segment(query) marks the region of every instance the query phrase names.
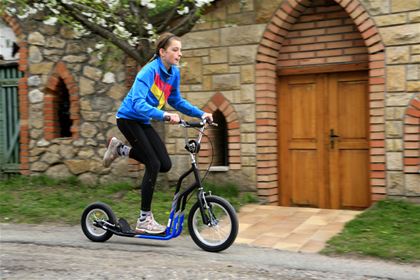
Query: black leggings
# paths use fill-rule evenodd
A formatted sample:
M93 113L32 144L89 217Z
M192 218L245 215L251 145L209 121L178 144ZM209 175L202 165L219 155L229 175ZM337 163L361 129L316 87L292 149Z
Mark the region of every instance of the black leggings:
M158 172L168 172L171 168L172 164L164 143L151 125L143 124L134 120L122 119L117 119L117 125L119 129L126 138L132 147L128 156L144 164L145 166L145 171L142 183L141 184L141 210L146 211L150 211L153 194Z

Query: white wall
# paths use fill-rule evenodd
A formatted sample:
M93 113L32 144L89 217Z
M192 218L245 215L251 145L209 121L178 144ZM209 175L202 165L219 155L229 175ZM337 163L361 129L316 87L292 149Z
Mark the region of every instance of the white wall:
M14 60L18 59L19 55L17 53L14 58L13 56L12 58L12 50L13 42L16 42L16 37L12 29L7 26L4 22L0 21L0 55L3 56L4 61L5 60Z

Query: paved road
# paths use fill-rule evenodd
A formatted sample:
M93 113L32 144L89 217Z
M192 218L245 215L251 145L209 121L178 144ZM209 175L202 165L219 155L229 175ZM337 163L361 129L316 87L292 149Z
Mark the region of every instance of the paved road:
M419 267L369 260L360 260L340 258L332 258L314 254L295 253L234 244L230 249L220 253L208 253L197 247L189 237L183 236L171 241L155 241L113 236L107 243L92 243L85 238L79 227L69 227L50 225L26 225L0 224L0 279L150 279L293 279L297 280L304 279L420 279Z

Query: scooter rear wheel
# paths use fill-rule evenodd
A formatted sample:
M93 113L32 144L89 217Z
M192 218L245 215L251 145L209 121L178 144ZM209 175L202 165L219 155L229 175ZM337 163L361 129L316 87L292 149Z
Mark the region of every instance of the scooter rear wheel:
M82 215L81 220L81 224L82 230L87 238L95 242L104 242L112 237L113 233L101 228L96 225L97 222L107 222L115 225L117 220L115 215L107 204L100 202L95 202L86 207Z

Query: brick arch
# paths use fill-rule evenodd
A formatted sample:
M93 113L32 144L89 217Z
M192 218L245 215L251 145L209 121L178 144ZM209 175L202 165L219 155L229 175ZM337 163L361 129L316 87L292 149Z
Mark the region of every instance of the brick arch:
M417 94L411 101L406 111L404 121L404 146L403 144L404 152L404 173L412 173L416 174L420 173L420 145L419 147L420 139L420 94Z
M19 109L20 129L20 172L25 175L30 174L29 163L29 114L28 91L28 83L27 85L28 77L28 45L25 39L25 35L17 19L5 13L1 15L1 16L5 23L8 24L15 34L19 48L19 54L18 69L23 73L23 77L20 78L18 82Z
M218 110L223 114L226 120L228 137L228 144L229 156L228 161L230 170L239 170L241 167L241 156L240 125L239 121L238 116L235 110L228 100L220 93L216 93L209 101L204 107L203 110L207 112L212 113ZM203 164L207 164L210 162L211 152L211 148L208 142L208 138L204 137L202 140L202 144L200 154L199 162Z
M59 133L58 130L59 126L57 122L56 111L54 106L57 96L58 87L60 79L62 79L69 93L70 101L70 118L73 122L71 128L72 136L73 140L79 137L80 113L80 107L78 94L79 90L77 83L71 73L67 68L64 62L61 61L56 64L51 76L49 78L45 88L44 107L44 138L48 140L59 137Z
M277 141L271 141L270 148L265 144L266 140L278 139L277 130L277 94L276 90L277 66L279 51L282 47L289 31L302 13L311 5L311 0L285 0L275 12L267 26L259 45L256 60L256 89L257 175L257 187L259 195L265 198L270 203L277 203L278 197L278 165L277 161L278 155ZM368 52L369 85L370 143L370 180L372 199L374 201L384 198L385 194L385 140L384 107L385 72L384 49L378 30L359 0L333 0L342 7L353 21L363 40Z

